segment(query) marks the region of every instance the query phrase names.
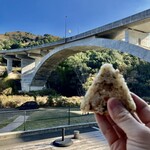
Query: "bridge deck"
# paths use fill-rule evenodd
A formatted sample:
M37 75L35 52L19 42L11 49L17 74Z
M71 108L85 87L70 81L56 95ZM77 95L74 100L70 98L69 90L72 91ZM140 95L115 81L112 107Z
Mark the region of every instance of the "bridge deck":
M94 149L95 150L109 150L109 148L105 139L102 134L98 131L92 131L94 132L89 132L80 134L80 139L73 140L73 145L72 145L68 147L61 147L63 148L53 146L52 143L55 140L59 138L52 138L44 140L42 140L31 142L22 143L18 144L15 146L11 146L11 145L3 147L3 150L36 150L61 150L59 149L66 150L78 150L82 149L86 150L90 150ZM70 138L73 136L69 136Z
M135 30L146 33L149 33L150 31L150 27L149 29L150 23L150 9L143 11L125 18L113 22L96 28L79 34L75 35L71 37L65 38L67 39L62 39L58 41L41 45L27 48L14 49L7 51L9 50L4 50L0 51L0 55L11 54L9 55L22 54L26 54L28 51L29 53L34 51L36 53L37 51L44 50L50 50L56 47L57 46L61 45L78 40L79 40L90 37L95 36L101 37L105 37L110 36L110 35L125 29L127 28Z

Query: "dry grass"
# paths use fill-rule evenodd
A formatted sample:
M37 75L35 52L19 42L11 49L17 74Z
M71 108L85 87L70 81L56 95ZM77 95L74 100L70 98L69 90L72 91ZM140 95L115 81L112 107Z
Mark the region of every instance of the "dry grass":
M49 102L49 97L47 96L36 96L36 101L34 96L22 95L8 95L10 96L4 95L0 95L0 107L7 108L14 108L19 106L28 101L35 101L41 106L45 105L48 106L53 106ZM64 106L64 107L69 105L70 103L70 106L79 106L80 104L81 98L83 97L72 96L74 97L67 97L61 96L56 98L51 98L54 100L52 100L55 104L54 106Z
M6 71L6 66L2 66L2 65L1 63L0 70L2 71Z
M7 80L12 79L21 79L21 74L19 73L15 73L11 72L13 73L9 73L7 79Z
M0 103L1 107L3 107L7 108L20 106L22 104L28 101L35 101L33 96L23 95L25 96L21 95L22 96L18 95L12 95L8 96L4 95L0 95ZM44 97L39 96L38 95L36 99L37 103L41 104L45 104L47 101L47 96L42 96Z

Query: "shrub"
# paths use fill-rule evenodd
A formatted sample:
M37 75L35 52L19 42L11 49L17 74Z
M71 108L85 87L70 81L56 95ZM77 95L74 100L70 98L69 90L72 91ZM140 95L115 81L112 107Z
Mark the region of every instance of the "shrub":
M8 108L15 108L17 105L17 103L12 101L8 101L7 103L6 101L5 107Z
M59 100L58 100L60 96L56 94L54 95L49 95L47 101L47 106L57 106L57 104Z
M12 93L12 88L10 87L8 88L7 88L1 92L3 93L1 94L7 95L11 95Z
M7 76L7 72L6 67L0 66L0 77L6 77Z
M3 105L1 99L0 102L0 108L3 108Z
M12 88L12 90L10 94L14 94L18 93L18 89L19 91L21 87L20 80L18 79L12 79L8 77L7 77L3 79L1 83L2 87L1 86L1 91L6 90L4 89L8 89L6 91L10 90L9 91L11 90L8 88ZM5 92L4 93L5 95Z
M57 94L56 95L42 96L38 96L36 97L36 101L39 105L41 107L45 106L58 107L69 107L67 106L75 107L80 105L80 102L82 97L72 96L74 97L69 97L61 96ZM4 95L0 95L0 108L14 108L19 106L28 101L34 101L34 100L33 96L23 95L6 95L2 94Z
M49 106L62 107L66 107L70 106L73 107L81 105L80 104L81 98L83 97L74 97L76 96L72 97L68 97L56 95L54 96L51 95L49 96L48 97L47 105Z

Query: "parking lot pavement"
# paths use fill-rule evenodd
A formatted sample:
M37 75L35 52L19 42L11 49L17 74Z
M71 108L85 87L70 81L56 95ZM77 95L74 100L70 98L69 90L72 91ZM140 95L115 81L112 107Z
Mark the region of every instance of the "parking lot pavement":
M66 150L100 150L109 150L108 144L107 143L105 139L100 131L93 131L91 132L81 133L79 139L72 139L73 137L73 135L69 135L64 138L71 138L73 142L73 144L71 146L67 147L55 147L52 142L59 138L59 137L50 138L42 140L33 141L29 142L17 143L17 144L12 146L10 145L4 146L6 147L0 147L4 150L61 150L59 149Z

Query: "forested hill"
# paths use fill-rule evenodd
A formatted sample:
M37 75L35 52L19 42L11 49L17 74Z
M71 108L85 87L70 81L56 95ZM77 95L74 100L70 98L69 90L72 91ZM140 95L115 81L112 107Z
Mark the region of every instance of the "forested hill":
M43 44L52 42L56 41L60 39L60 37L51 35L52 34L44 34L43 36L41 35L35 35L31 33L27 32L15 31L17 32L7 32L4 34L0 34L0 50L4 49L6 50L20 48L34 46Z

